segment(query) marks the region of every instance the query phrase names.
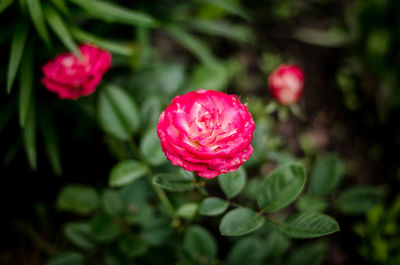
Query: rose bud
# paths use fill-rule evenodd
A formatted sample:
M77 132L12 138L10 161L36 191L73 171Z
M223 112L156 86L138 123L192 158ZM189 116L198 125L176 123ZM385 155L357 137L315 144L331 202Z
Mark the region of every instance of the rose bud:
M157 133L161 142L162 149L172 164L177 165L189 171L193 171L203 178L212 178L224 173L236 171L251 156L253 149L250 144L255 129L255 125L251 115L248 111L246 106L242 104L237 96L227 94L211 90L198 90L174 98L171 103L160 115L157 129Z
M55 59L48 62L42 68L44 75L41 81L48 90L58 94L59 98L66 99L76 99L82 96L88 95L94 92L96 87L101 81L103 74L109 69L111 61L111 54L97 47L87 44L79 45L79 49L81 53L81 59L72 53L66 53L58 55Z
M289 105L294 103L298 101L301 96L303 90L304 80L304 75L302 70L298 66L294 65L282 65L275 69L271 74L268 79L269 87L270 91L274 98L276 98L278 102L284 105Z

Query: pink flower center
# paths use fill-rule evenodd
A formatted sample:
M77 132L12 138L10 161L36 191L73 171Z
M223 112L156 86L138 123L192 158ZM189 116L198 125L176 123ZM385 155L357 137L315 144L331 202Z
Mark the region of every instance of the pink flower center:
M221 109L217 108L209 109L197 102L194 103L191 111L193 119L189 124L188 138L191 143L191 145L197 148L201 145L209 148L212 150L218 150L219 146L218 145L219 140L224 138L235 133L236 129L231 130L231 123L224 122L221 118Z

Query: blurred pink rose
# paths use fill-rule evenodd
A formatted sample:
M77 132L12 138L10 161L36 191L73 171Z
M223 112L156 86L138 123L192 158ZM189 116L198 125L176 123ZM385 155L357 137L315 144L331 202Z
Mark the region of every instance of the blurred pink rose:
M211 90L198 90L174 98L171 103L160 116L157 128L157 132L160 139L162 148L169 160L175 165L182 167L187 170L196 172L199 176L207 178L213 178L223 173L232 172L238 169L251 156L253 149L250 144L255 129L255 125L251 115L248 111L246 106L242 104L237 96L227 94Z
M301 96L303 90L304 80L304 75L302 70L298 66L294 65L282 65L275 69L269 77L268 80L270 91L275 98L276 98L278 102L284 105L289 105L294 103L298 101Z
M79 48L83 58L79 58L71 53L66 53L58 55L55 59L48 62L42 68L44 75L42 82L46 88L50 91L57 93L60 98L67 99L76 99L82 96L88 95L94 92L96 87L101 81L103 74L109 69L111 61L111 54L97 47L87 44L82 44Z

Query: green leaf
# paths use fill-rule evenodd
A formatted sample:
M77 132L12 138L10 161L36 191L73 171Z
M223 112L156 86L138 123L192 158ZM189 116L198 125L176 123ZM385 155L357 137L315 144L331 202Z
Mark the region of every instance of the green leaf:
M218 249L217 244L212 234L202 227L198 226L192 226L187 229L185 236L183 245L185 250L191 255L191 257L202 264L212 264L216 256Z
M184 204L178 208L178 209L176 212L177 216L187 219L193 219L196 215L198 211L199 207L200 206L196 203L189 202L189 203Z
M210 64L215 63L215 59L212 54L208 46L199 39L198 39L181 28L175 27L170 27L165 30L177 41L177 42L195 55L199 60L205 64Z
M140 151L144 158L149 164L154 166L158 166L166 162L167 160L165 155L163 151L162 150L160 141L157 135L157 131L155 127L147 130L142 137L140 143Z
M312 171L310 182L310 189L312 193L320 195L326 195L330 193L335 190L339 183L345 172L345 168L343 163L337 155L333 154L327 154L318 158L316 163Z
M129 235L124 236L120 239L118 246L122 253L131 258L140 256L144 254L147 251L148 247L146 243L143 239Z
M158 174L153 177L153 183L158 186L169 191L177 192L181 192L191 190L195 187L195 182L194 178L192 178L179 174L175 174L169 173L167 174Z
M148 171L147 166L138 161L132 160L126 160L120 162L112 168L109 179L109 186L114 187L124 186L137 180L145 175Z
M226 211L229 205L228 202L216 197L208 197L201 203L199 211L202 215L212 216L219 215Z
M57 36L67 49L68 49L72 52L77 56L80 56L80 52L77 47L71 35L67 26L60 16L57 11L52 8L48 6L45 10L45 12L46 18L51 28Z
M174 232L171 226L171 220L168 218L162 218L158 217L160 218L151 218L143 224L143 231L142 229L141 235L145 241L152 245L159 246L165 245L170 240L174 233L172 232Z
M142 124L145 125L146 128L153 127L153 128L157 126L159 117L162 111L161 108L161 102L160 97L156 96L151 96L147 98L146 98L142 104L140 110Z
M321 30L309 28L300 28L294 33L294 38L303 42L319 46L328 47L337 47L345 45L351 42L352 40L350 35L342 29L338 28L332 28L328 30Z
M115 22L125 24L137 26L150 27L157 27L157 21L149 15L145 13L129 9L125 7L117 5L113 3L104 1L99 1L87 0L83 1L79 0L69 0L79 6L87 12L97 18L107 21Z
M222 64L218 63L211 64L201 64L196 67L191 74L190 85L189 85L191 89L196 89L216 90L220 91L226 88L228 81L228 76L225 68Z
M29 164L31 168L35 170L37 166L37 162L36 141L36 116L35 111L34 102L30 102L30 108L26 123L23 132L24 145Z
M135 46L131 43L124 41L113 41L99 37L97 36L82 30L78 28L72 28L71 31L72 35L78 40L82 42L86 42L94 44L97 46L116 54L118 54L124 56L131 56L135 54L136 50L135 51Z
M265 256L264 252L265 252L261 242L258 238L252 237L248 237L240 240L234 245L228 254L226 264L229 265L258 265L262 264L263 257Z
M14 1L15 0L2 0L0 3L0 13L1 13L11 5Z
M238 208L230 211L223 217L220 224L219 229L222 235L229 236L239 236L247 234L254 231L259 228L265 223L265 219L260 215L256 214L253 210L247 208Z
M303 195L301 196L300 196L296 203L297 208L301 210L320 211L322 211L326 209L328 205L326 201L320 198L311 196L309 195Z
M200 1L214 6L226 11L230 13L238 16L242 18L247 20L251 20L251 18L249 14L241 7L235 3L231 2L233 1L221 0L198 0Z
M250 28L244 25L238 24L233 24L225 20L217 20L201 19L197 19L189 22L188 26L197 31L208 34L222 37L233 40L233 41L245 43L250 42L254 39Z
M257 203L262 210L268 212L274 212L279 210L287 206L296 199L303 189L306 179L305 171L303 166L296 164L291 163L277 168L266 178L262 182L256 194Z
M137 97L146 101L150 98L166 99L175 96L178 90L182 88L185 84L185 65L181 63L162 63L158 62L153 64L148 64L137 71L134 74L130 84L134 87L134 91L132 91ZM150 116L156 116L158 122L158 117L161 112L160 106L158 106ZM146 102L141 102L141 106L144 108Z
M97 208L99 199L96 191L92 188L87 186L79 185L68 185L62 189L58 196L57 203L57 207L61 210L74 212L82 214L86 214L92 211Z
M110 241L114 239L120 234L121 230L121 229L117 221L105 215L95 215L91 221L90 225L93 237L96 240L102 242Z
M35 27L40 36L47 45L50 45L50 42L48 32L46 28L45 23L44 17L40 0L28 0L27 3L29 13Z
M66 4L64 0L51 0L51 1L55 7L57 7L61 12L65 14L68 13L68 9Z
M329 216L316 212L303 212L290 216L283 224L279 224L280 231L286 235L290 237L297 238L311 238L323 236L339 231L339 226L335 219Z
M326 249L325 245L319 242L316 243L310 244L308 244L300 247L293 250L290 254L287 263L289 265L317 265L322 264L325 255Z
M123 205L118 193L112 190L105 190L102 195L102 200L104 211L109 215L113 216L121 214L123 211Z
M76 252L65 252L65 253L58 255L50 259L45 265L83 265L84 263L84 259L82 255Z
M240 168L234 172L230 173L222 174L218 176L218 181L221 188L226 196L230 199L238 195L243 189L246 183L246 173L244 169Z
M338 200L337 204L340 210L344 213L353 215L362 214L366 212L370 209L379 201L380 195L380 191L373 187L363 186L365 187L353 187L346 190L341 193Z
M55 127L50 113L48 109L44 109L43 105L40 114L40 127L43 138L46 151L49 160L55 174L57 175L61 175L62 171L59 142L58 135L57 131Z
M91 229L89 224L81 222L82 223L71 223L67 224L64 231L66 236L69 240L72 243L78 247L85 250L88 250L92 249L96 246L95 243L91 237Z
M266 237L266 238L263 245L264 252L267 259L276 258L280 259L284 256L287 251L291 246L291 242L289 238L277 230L275 229L270 231Z
M117 86L113 85L105 85L100 91L98 103L98 108L99 122L102 129L114 137L120 140L129 140L133 133L139 128L140 118L136 104L129 94Z
M19 119L20 125L23 129L29 113L30 105L32 101L32 95L33 73L33 48L25 50L25 55L22 59L21 65L20 78L19 102Z
M20 18L16 24L11 45L10 57L8 66L7 79L7 93L10 93L16 74L18 70L19 64L20 64L24 49L29 30L29 26L24 19Z

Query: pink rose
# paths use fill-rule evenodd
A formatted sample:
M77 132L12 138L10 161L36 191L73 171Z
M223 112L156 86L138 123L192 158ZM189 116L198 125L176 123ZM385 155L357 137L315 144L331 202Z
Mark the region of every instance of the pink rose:
M199 176L207 178L212 178L223 173L232 172L238 169L251 156L253 149L250 144L255 129L255 125L251 115L248 111L246 106L242 104L237 96L227 94L211 90L198 90L174 98L169 106L160 115L157 129L157 133L161 141L162 148L168 159L175 165L177 165L187 170L196 172Z
M91 94L100 82L104 73L109 69L111 61L111 54L97 47L87 44L82 44L79 48L83 58L79 58L72 53L66 53L58 55L55 59L48 62L42 68L44 75L42 82L46 88L50 91L57 93L60 98L67 99L74 99Z
M303 72L300 68L295 65L282 65L275 69L271 74L268 79L270 91L275 98L276 98L278 102L284 105L289 105L294 103L298 101L301 96L303 90L304 80L304 76Z

